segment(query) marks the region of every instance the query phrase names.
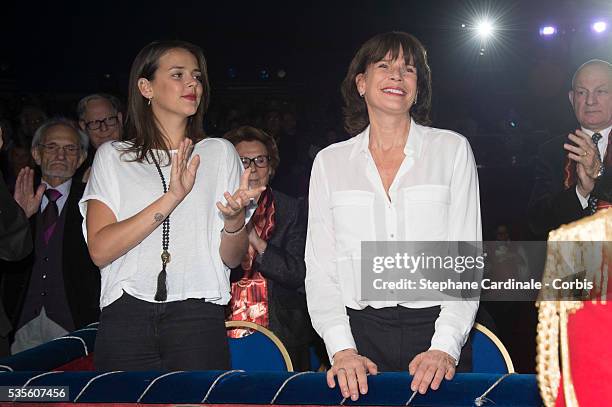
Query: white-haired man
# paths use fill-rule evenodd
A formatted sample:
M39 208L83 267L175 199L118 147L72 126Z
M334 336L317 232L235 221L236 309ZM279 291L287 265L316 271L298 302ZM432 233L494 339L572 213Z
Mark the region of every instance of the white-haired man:
M15 273L5 273L3 298L16 330L11 352L15 353L39 345L97 320L99 313L98 303L100 278L98 269L91 260L81 230L83 220L78 208L78 202L83 193L84 183L72 181L77 168L86 160L88 146L88 136L71 121L59 118L48 120L38 128L32 140L32 155L42 174L41 185L35 190L33 186L34 170L25 167L18 175L14 196L30 220L34 238L34 252L24 260L15 264Z
M578 68L572 80L572 87L569 93L569 99L580 127L568 135L553 139L542 146L540 150L536 168L536 178L528 211L530 227L535 234L544 239L549 231L593 213L597 210L607 206L612 202L612 150L609 145L612 126L612 64L606 61L594 59L587 62Z

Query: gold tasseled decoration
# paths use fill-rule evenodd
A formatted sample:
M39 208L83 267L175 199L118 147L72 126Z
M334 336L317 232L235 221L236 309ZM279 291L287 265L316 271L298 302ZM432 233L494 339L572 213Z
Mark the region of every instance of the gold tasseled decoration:
M582 293L585 298L595 298L594 301L605 302L607 289L607 259L611 259L612 244L605 242L612 242L612 209L600 210L594 215L561 227L550 233L543 283L549 283L556 279L565 279L584 270L584 277L595 284L593 290ZM582 301L569 300L551 287L542 288L537 305L538 311L536 373L541 396L545 406L550 407L555 406L562 370L563 374L563 384L566 406L574 407L578 405L571 375L567 326L569 316L584 306ZM570 244L561 242L576 242Z

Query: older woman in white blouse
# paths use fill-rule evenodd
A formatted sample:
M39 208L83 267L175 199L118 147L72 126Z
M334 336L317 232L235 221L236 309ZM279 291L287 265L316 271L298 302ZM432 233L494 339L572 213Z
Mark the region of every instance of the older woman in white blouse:
M309 217L306 257L307 270L306 287L309 310L314 327L324 340L333 367L328 371L328 386L335 387L335 375L343 395L354 400L367 392L366 373L375 374L380 370L409 370L413 377L412 390L425 393L429 387L437 390L443 378L452 379L456 370L470 369L470 361L459 357L473 324L479 301L418 301L368 301L360 298L359 287L361 276L359 257L361 241L480 241L482 237L477 173L472 152L467 140L455 132L428 127L431 102L431 78L424 48L416 38L400 31L375 36L363 45L352 60L342 88L345 105L345 127L354 137L349 140L329 146L318 154L313 165L309 198Z

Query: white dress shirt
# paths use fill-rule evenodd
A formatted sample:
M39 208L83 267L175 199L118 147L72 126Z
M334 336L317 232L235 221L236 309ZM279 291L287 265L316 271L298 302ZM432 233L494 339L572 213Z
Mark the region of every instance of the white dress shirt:
M310 182L308 231L305 257L307 269L306 290L309 311L314 328L324 340L330 360L336 352L350 348L356 348L345 307L358 310L370 306L374 308L393 307L398 305L410 308L422 308L440 305L441 311L436 321L430 349L443 350L457 360L472 327L479 301L364 301L360 295L360 247L362 241L482 241L477 170L469 143L464 137L451 131L421 126L412 121L404 151L405 157L389 190L389 200L369 149L369 127L352 139L326 147L315 158Z
M597 145L602 163L604 159L607 149L608 141L612 127L611 126L599 132L602 136ZM578 192L578 189L576 185L576 194L581 204L583 209L586 209L588 205L588 201L590 197L590 194L584 197ZM590 138L596 132L583 128L582 127L582 131L586 133Z

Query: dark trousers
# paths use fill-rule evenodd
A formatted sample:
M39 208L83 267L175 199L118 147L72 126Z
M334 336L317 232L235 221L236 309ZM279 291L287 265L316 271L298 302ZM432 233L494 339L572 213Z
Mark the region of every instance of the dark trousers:
M368 358L377 364L379 371L407 371L409 364L416 355L429 349L431 345L431 339L435 330L435 321L438 317L440 312L440 306L418 309L414 309L398 306L378 309L367 307L362 310L355 310L347 308L351 329L359 354ZM469 340L462 350L457 372L471 372L471 344Z
M309 345L307 343L306 345L296 346L285 346L288 352L292 362L293 366L293 370L297 372L303 371L307 371L311 370Z
M197 299L193 299L164 303L152 303L140 300L124 293L121 298L102 309L95 347L94 362L96 370L159 370L227 370L231 367L224 318L224 307Z

